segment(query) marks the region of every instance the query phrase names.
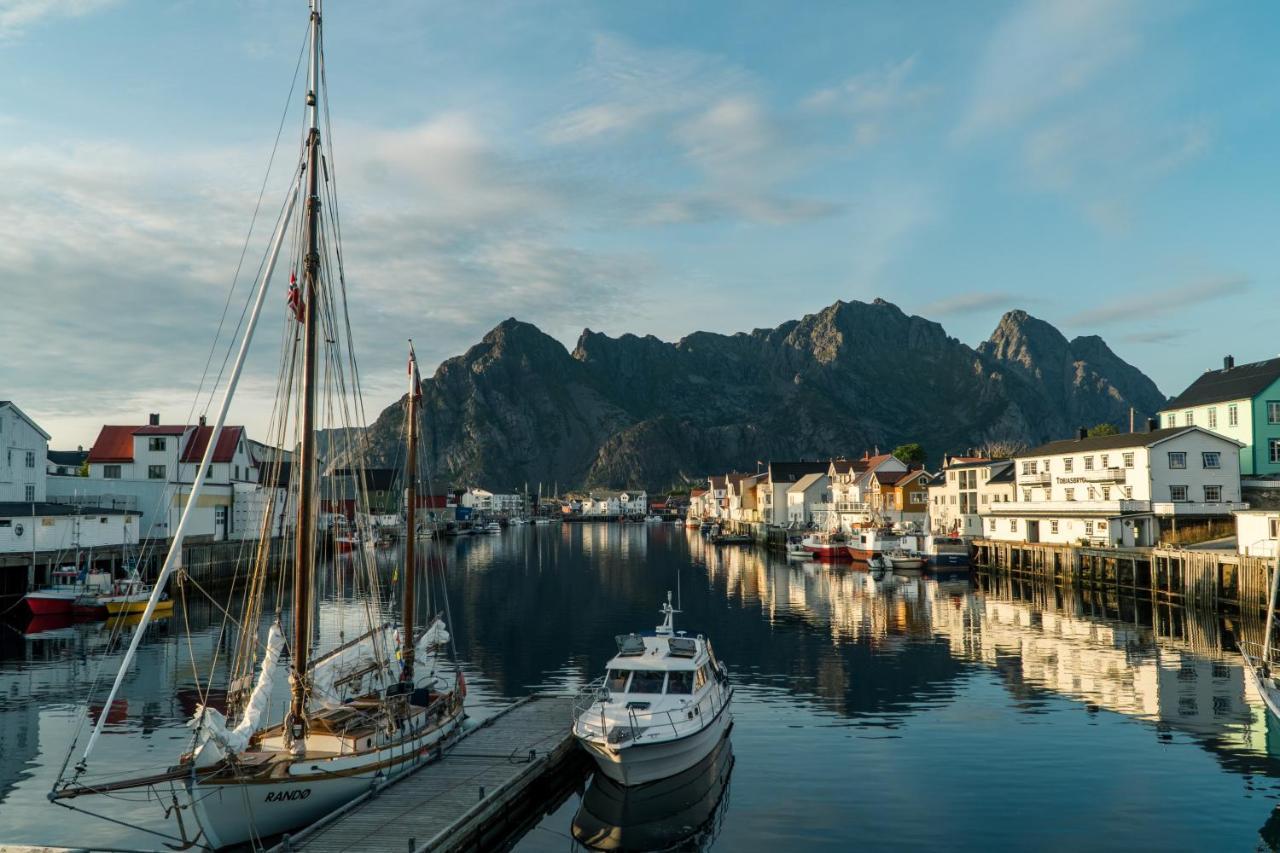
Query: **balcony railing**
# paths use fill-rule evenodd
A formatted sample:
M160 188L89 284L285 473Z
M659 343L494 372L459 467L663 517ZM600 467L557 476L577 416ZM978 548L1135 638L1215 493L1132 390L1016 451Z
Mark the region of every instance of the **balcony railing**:
M869 505L865 502L835 502L835 508L837 512L844 512L857 513L869 511Z
M1048 485L1051 481L1051 476L1050 472L1040 472L1038 473L1028 473L1018 475L1017 480L1020 485L1034 486L1039 485Z

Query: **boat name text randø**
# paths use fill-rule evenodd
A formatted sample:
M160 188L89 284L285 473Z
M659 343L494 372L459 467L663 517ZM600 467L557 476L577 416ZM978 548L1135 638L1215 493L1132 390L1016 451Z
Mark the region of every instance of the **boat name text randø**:
M304 800L310 796L311 791L310 787L306 789L268 792L265 798L265 802L272 802Z

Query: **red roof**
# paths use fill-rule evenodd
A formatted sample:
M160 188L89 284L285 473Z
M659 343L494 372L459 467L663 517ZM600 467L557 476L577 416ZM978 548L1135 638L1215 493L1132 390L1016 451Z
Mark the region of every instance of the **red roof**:
M133 435L137 427L131 426L105 425L101 430L91 449L87 458L87 463L116 463L133 461Z
M219 436L212 461L216 463L227 463L232 461L236 452L237 446L243 433L243 426L225 426ZM194 430L181 455L180 462L187 463L198 463L202 459L213 430L212 426L199 426Z
M708 490L699 488L693 488L690 493L690 497L698 497L706 494Z

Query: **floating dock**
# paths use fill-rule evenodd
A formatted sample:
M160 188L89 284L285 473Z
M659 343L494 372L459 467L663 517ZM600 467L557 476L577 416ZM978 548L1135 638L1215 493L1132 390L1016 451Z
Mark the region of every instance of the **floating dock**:
M351 803L304 830L285 837L273 851L306 851L310 853L333 853L370 850L445 853L479 848L510 833L534 799L545 801L557 786L548 783L548 776L581 757L571 736L572 696L537 694L516 702L462 735L439 761L428 763Z

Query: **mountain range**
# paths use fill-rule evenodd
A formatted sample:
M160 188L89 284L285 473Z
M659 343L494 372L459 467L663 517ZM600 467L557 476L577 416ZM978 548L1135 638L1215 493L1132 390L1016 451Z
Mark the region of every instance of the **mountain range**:
M431 470L440 483L511 491L521 487L645 487L653 492L731 469L754 470L758 460L828 458L919 441L935 466L943 455L995 442L1033 444L1067 436L1079 428L1107 421L1127 430L1132 409L1140 424L1167 399L1143 372L1122 360L1097 335L1066 339L1055 327L1020 310L1006 312L989 339L975 348L947 335L942 326L878 299L870 303L840 301L819 312L769 328L728 335L697 331L673 343L650 336L610 336L584 329L572 351L531 324L508 318L463 354L446 360L423 385L423 429ZM369 465L392 465L399 457L406 399L387 407L364 433Z

